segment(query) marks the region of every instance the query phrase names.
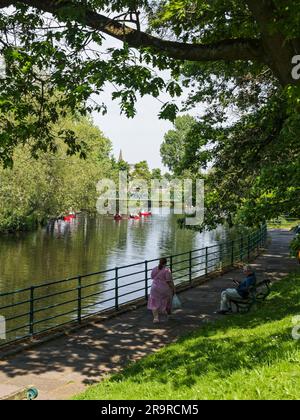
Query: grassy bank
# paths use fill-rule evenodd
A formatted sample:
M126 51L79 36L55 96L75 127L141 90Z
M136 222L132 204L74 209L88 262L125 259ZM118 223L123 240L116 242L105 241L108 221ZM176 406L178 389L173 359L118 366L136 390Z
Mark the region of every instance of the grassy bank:
M282 217L275 220L269 221L267 224L269 229L278 229L276 228L288 229L290 230L299 225L300 225L300 220L298 219L286 219Z
M267 302L249 314L228 316L221 320L207 325L193 333L182 338L175 344L166 347L157 353L130 365L120 373L113 376L95 386L89 388L75 399L99 399L103 400L114 399L128 400L147 399L300 399L300 341L292 339L293 317L300 314L300 275L291 275L273 287L273 291Z

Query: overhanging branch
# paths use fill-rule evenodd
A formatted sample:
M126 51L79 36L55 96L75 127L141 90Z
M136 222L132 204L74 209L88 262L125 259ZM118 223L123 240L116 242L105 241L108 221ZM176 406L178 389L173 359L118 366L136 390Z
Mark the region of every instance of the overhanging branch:
M225 60L226 61L247 60L264 62L264 54L261 41L256 39L230 39L211 44L195 44L175 42L161 39L150 35L115 21L88 8L84 4L85 9L80 19L80 23L95 30L106 34L121 41L126 41L130 47L137 48L150 48L157 52L162 53L171 58L179 60L186 60L199 62ZM0 0L0 9L9 5L15 5L20 2L41 11L50 13L56 16L67 6L69 7L73 5L78 7L81 3L65 0L23 0L19 1L9 0Z

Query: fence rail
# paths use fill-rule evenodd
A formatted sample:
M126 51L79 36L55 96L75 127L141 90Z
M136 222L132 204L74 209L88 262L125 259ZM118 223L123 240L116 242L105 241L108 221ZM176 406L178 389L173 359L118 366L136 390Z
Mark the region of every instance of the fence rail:
M158 259L153 259L129 265L55 281L18 290L0 293L0 315L6 324L6 340L0 340L0 347L10 343L46 332L51 329L60 327L71 322L81 323L83 319L94 314L113 309L117 311L123 305L139 299L147 301L151 282L151 271L157 265ZM266 226L262 226L258 231L231 241L223 242L210 246L174 255L168 257L169 264L173 274L175 284L192 283L194 279L207 275L221 268L228 267L239 261L246 261L265 244L267 233Z

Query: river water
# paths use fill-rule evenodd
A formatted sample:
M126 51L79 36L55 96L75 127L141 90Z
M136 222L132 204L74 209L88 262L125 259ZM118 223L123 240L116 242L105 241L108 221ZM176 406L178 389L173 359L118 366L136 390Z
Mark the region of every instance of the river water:
M194 249L213 245L223 236L221 231L215 232L196 233L189 230L181 229L177 226L176 220L177 216L170 214L161 215L155 214L151 217L138 220L125 220L117 222L106 216L90 216L82 214L70 222L59 221L33 232L4 235L0 236L0 292L15 290L51 281L135 263L184 252Z
M124 220L117 222L111 217L107 216L81 214L69 222L58 221L34 232L0 236L0 294L47 283L52 281L101 271L154 259L164 256L173 255L216 244L225 237L225 233L222 229L212 232L199 233L178 228L177 217L166 210L154 209L153 216L139 220ZM34 315L34 332L74 319L78 316L77 297L77 280L66 282L35 289ZM82 291L86 305L92 307L86 309L83 314L113 306L113 299L106 303L98 303L114 297L114 290L104 281L114 277L114 272L83 279L87 288ZM27 301L22 305L1 312L8 320L7 324L9 329L21 328L8 336L13 339L28 334L29 324L28 318L30 293L27 291L0 299L0 309L4 305ZM143 296L143 291L127 297L126 292L137 290L137 284L130 285L130 281L138 279L138 275L130 279L125 276L133 270L141 273L145 267L142 265L119 272L125 277L119 281L125 295L119 303L123 303L135 297ZM17 314L21 317L11 320ZM53 315L59 317L52 320Z

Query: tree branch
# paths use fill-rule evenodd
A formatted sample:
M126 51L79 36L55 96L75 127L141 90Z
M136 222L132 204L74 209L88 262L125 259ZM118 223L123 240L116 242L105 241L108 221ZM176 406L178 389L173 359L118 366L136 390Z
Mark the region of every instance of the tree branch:
M281 33L278 28L276 31L272 30L271 24L274 23L276 15L276 9L273 0L246 0L249 9L252 13L259 26L261 33L262 47L264 50L267 63L277 76L283 86L295 82L292 78L291 73L291 61L296 52L296 50L293 45L298 40L291 41L287 41L285 35Z
M130 47L137 48L150 48L167 56L179 60L200 61L214 61L223 60L227 61L248 60L264 62L264 53L261 41L256 39L230 39L207 45L203 44L193 44L176 42L163 40L127 26L87 8L83 3L82 5L84 12L80 18L80 23L85 25L97 31L102 32L123 42L127 42ZM48 12L56 16L67 6L69 7L73 4L75 8L81 5L77 2L75 3L71 0L24 0L18 1L10 0L0 0L0 8L10 5L15 5L20 2L27 5L44 12Z

